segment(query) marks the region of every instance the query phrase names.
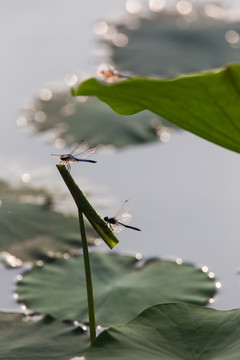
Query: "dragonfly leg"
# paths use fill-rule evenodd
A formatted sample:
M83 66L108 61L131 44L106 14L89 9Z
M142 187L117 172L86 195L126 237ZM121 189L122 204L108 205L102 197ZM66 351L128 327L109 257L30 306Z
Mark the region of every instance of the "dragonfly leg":
M67 170L70 172L71 171L71 167L69 163L67 165Z

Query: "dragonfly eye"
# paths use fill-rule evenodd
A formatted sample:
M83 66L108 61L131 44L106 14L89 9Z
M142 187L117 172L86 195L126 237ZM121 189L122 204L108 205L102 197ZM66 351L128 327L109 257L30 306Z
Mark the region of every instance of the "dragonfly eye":
M104 221L108 221L108 217L106 217L108 216L104 217Z

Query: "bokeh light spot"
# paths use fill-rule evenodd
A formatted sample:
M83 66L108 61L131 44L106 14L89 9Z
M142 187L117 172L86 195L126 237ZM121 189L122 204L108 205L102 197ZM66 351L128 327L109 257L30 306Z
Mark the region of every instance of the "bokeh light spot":
M28 173L24 173L21 177L22 182L25 183L29 183L31 179L31 175Z
M93 27L94 33L98 35L103 35L107 33L108 29L108 25L106 21L100 21L96 23L95 23Z
M16 121L16 125L19 127L24 127L28 124L28 120L26 116L20 116Z
M150 10L151 10L155 12L161 12L164 8L166 3L165 0L149 0L149 6Z
M137 0L127 0L125 5L126 11L130 14L134 14L138 13L141 9L142 5L141 7L141 2Z
M127 35L126 35L123 33L118 33L113 37L112 41L115 46L120 47L125 47L128 43L128 39Z
M48 89L42 89L40 93L40 99L44 101L48 101L52 99L52 91Z
M187 15L191 13L192 9L192 5L191 2L185 0L181 0L177 2L176 7L177 11L181 14L183 15Z

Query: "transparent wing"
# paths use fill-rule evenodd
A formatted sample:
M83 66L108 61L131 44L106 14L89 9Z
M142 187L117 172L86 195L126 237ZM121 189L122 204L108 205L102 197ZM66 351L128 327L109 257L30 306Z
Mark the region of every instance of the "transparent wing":
M132 200L126 200L123 205L119 212L115 215L116 220L125 224L126 225L130 222L132 217L129 211L131 208L132 204Z
M125 213L120 217L122 218L117 219L117 221L122 223L126 225L128 225L132 218L131 214L129 213Z
M89 147L89 148L79 153L74 154L73 156L77 158L83 159L87 158L93 154L96 150L97 149L93 147Z
M57 154L51 154L52 157L57 158L59 158L63 155Z
M82 152L88 148L89 147L88 143L86 139L83 139L80 143L76 144L71 151L71 154L81 153Z
M71 154L75 157L79 157L83 159L88 157L93 154L96 150L96 148L94 147L89 147L87 140L84 139L77 145L75 147L71 152Z
M124 226L121 225L117 223L115 224L111 224L111 227L114 233L120 233L123 229L124 231Z

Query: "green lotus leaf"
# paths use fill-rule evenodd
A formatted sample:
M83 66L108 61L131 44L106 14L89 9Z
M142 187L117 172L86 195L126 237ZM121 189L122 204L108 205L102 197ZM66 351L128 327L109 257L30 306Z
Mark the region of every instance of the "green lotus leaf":
M100 253L90 253L90 259L92 271L96 318L96 323L105 326L124 324L148 306L165 301L181 301L201 305L207 303L209 299L214 296L215 290L214 281L207 276L202 270L186 264L178 265L174 262L161 260L154 260L147 262L144 266L139 266L139 261L134 257ZM29 308L40 313L48 313L60 319L67 319L88 322L87 300L83 256L77 258L63 259L57 259L53 262L42 267L34 267L30 272L26 273L22 280L18 283L17 289L19 300Z
M186 75L167 80L156 78L133 78L125 80L112 84L101 83L95 79L89 79L84 82L76 89L72 89L72 95L93 95L105 102L117 112L125 115L133 114L146 109L150 110L187 130L212 142L234 151L240 152L240 144L239 140L240 134L240 108L239 104L240 96L240 65L230 65L228 66L211 72Z
M0 313L0 358L6 360L26 359L37 360L49 360L53 359L62 360L68 360L75 356L83 355L90 343L89 338L81 327L73 327L73 325L55 320L51 316L46 316L40 320L36 321L32 320L32 318L18 313Z
M9 253L24 261L29 261L43 259L47 259L58 253L70 252L75 250L81 248L81 240L78 219L72 216L67 216L59 212L53 210L51 204L54 199L51 200L48 193L43 190L36 190L29 188L24 188L14 189L10 187L4 182L0 182L0 192L5 195L1 198L0 235L0 251ZM30 199L33 201L41 197L41 204L22 202L22 199ZM88 228L88 234L90 239L94 239L95 233Z
M186 16L174 11L151 12L144 18L137 15L132 15L128 22L125 18L117 24L109 21L108 24L110 33L112 25L116 29L116 33L124 34L128 40L126 46L116 46L114 38L106 40L108 33L102 35L99 39L100 47L103 43L107 48L110 55L109 62L113 64L120 73L127 74L134 74L146 76L155 75L163 77L175 76L183 73L196 72L208 69L217 68L229 63L239 62L240 50L237 35L239 32L239 21L233 22L229 19L226 21L226 9L215 3L208 2L202 6L193 4L193 11ZM206 15L211 12L213 16L219 14L219 19L212 17ZM231 42L231 34L234 39L234 31L236 40ZM225 17L220 19L222 13ZM101 58L105 62L105 56Z
M40 98L34 98L32 107L23 110L22 114L27 120L28 124L34 131L34 133L43 133L51 141L59 138L64 139L65 143L69 146L86 138L91 145L112 145L115 147L122 147L130 145L134 145L159 140L159 132L163 129L172 129L174 125L171 125L150 112L146 112L133 116L124 117L113 112L107 105L102 103L97 99L86 99L82 102L71 97L69 87L61 92L55 91L53 86L52 91L53 96L49 101L45 101ZM40 117L44 121L39 121Z
M166 303L153 306L145 310L134 319L124 326L118 327L112 327L100 334L85 356L87 360L123 360L184 360L182 359L201 360L205 359L212 360L239 360L240 356L240 309L225 311L220 311L208 308L200 307L188 304L174 303Z

